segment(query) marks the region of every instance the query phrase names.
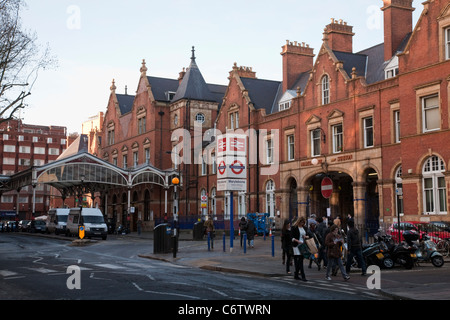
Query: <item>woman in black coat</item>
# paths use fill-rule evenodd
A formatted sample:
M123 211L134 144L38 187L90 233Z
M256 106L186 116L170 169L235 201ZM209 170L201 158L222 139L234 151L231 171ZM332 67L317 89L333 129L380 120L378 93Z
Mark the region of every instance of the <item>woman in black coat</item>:
M288 219L285 219L283 224L281 237L282 243L283 257L286 256L286 260L282 260L285 262L286 266L286 273L290 274L290 269L291 261L293 254L292 240L291 227L290 223Z
M256 228L252 220L250 219L249 218L247 225L247 238L249 246L249 247L254 248L254 237L256 232Z

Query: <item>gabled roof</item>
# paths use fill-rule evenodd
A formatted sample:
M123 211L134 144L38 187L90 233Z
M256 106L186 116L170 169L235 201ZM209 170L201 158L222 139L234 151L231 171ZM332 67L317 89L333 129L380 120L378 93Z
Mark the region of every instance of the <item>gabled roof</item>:
M196 63L195 58L194 51L194 46L192 52L191 63L184 76L172 101L174 102L183 99L188 99L204 101L216 101L216 97L212 94L201 73Z

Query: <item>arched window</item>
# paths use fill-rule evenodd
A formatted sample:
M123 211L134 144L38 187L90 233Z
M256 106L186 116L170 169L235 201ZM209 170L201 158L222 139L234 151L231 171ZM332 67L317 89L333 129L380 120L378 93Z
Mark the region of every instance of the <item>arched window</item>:
M322 78L321 83L321 89L322 105L327 104L330 102L330 92L329 77L326 75L325 74Z
M402 179L402 166L399 166L395 174L395 182L396 202L396 208L397 212L395 213L402 215L404 214L403 205L403 198Z
M444 174L445 170L444 161L437 156L430 156L425 162L422 170L423 180L423 192L424 214L446 214L447 210L446 187Z
M269 215L270 217L274 217L275 205L275 195L274 193L275 189L275 185L273 181L274 180L269 180L266 185L266 212L270 214Z

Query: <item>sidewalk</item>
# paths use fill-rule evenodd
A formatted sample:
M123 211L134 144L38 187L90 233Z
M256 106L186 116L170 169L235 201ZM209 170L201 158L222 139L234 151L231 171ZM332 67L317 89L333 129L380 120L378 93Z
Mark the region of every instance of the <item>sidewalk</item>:
M272 237L266 236L265 241L263 236L256 237L254 248L247 247L246 254L240 244L240 239L237 235L233 242L233 250L230 249L230 237L225 237L225 251L221 234L217 235L214 244L214 249L208 251L207 240L199 241L193 241L191 232L182 231L179 238L178 251L174 259L173 253L163 254L153 254L153 243L148 252L143 252L139 257L160 260L172 263L204 269L208 270L252 275L266 277L293 277L294 268L292 266L290 275L286 274L285 267L282 263L282 254L280 237L276 233L273 240L274 250L272 252ZM436 281L429 281L417 275L419 271L434 268L430 262L408 270L398 267L388 271L382 270L382 287L379 292L393 299L450 300L450 279L447 281L440 276ZM313 262L312 269L308 268L309 260L305 260L305 269L306 277L310 280L325 280L325 269L318 271L317 267ZM360 276L360 270L355 270L350 273L351 278L348 283L366 287L367 276ZM133 233L123 237L128 237L153 240L153 232L145 232L140 235ZM448 260L440 270L447 278L450 261ZM330 282L343 281L339 274ZM405 275L411 275L406 282L400 279L400 274L403 280Z

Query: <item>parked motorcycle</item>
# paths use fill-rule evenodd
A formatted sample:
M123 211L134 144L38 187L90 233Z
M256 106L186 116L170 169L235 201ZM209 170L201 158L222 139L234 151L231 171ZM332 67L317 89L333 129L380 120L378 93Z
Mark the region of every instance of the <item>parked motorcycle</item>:
M398 244L394 243L391 236L386 235L386 243L389 249L389 253L391 257L395 263L403 266L407 269L412 269L417 258L416 254L417 246L412 242L419 239L419 235L416 231L412 230L407 231L403 232L403 238L406 240Z
M389 253L388 247L383 238L380 234L376 234L375 237L376 242L369 245L363 245L362 250L363 256L365 259L367 265L376 265L380 267L389 269L394 267L394 262Z
M128 226L121 224L120 224L116 231L118 235L123 234L121 235L129 234L130 232L129 228L126 227Z
M441 253L437 252L437 247L435 242L431 240L430 236L424 234L419 241L418 250L417 248L416 254L417 258L417 262L427 262L431 261L432 264L436 267L442 267L444 264L444 259Z

